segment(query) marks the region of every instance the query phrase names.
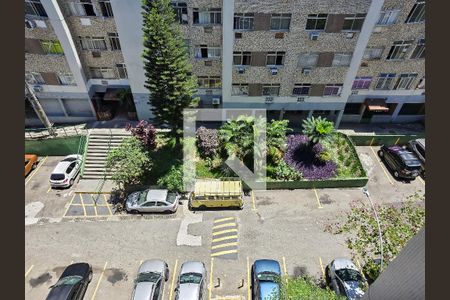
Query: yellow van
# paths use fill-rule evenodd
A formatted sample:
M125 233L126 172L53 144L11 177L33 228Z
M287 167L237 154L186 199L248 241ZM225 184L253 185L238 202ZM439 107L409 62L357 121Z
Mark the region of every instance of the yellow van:
M209 208L220 208L222 207L227 208L234 207L242 209L243 205L243 193L241 180L232 180L202 179L197 179L195 183L195 187L189 198L189 209L198 208L202 209Z

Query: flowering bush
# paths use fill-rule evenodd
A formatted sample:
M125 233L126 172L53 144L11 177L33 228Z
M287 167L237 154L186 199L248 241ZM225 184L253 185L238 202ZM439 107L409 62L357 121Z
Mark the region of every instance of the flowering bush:
M219 147L219 142L218 131L215 129L208 129L202 126L197 129L196 133L197 137L197 146L201 156L206 157L210 157L216 155L218 151Z
M130 123L126 125L126 131L130 131L132 135L138 139L146 149L147 150L153 150L155 149L157 145L156 140L156 128L151 124L144 120L142 120L133 128Z
M302 174L304 178L312 180L327 179L336 176L336 164L332 161L325 161L320 158L324 150L323 146L319 143L314 144L312 148L308 137L304 135L292 135L288 137L287 144L287 150L285 153L284 159L287 164Z

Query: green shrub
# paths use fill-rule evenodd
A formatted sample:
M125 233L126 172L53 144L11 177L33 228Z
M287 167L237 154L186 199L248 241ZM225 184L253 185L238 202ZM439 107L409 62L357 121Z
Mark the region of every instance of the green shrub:
M275 179L288 181L291 180L298 180L302 179L302 178L301 174L290 166L283 160L282 159L274 169L273 171L274 173Z
M312 278L306 277L299 277L297 278L283 278L281 281L281 295L280 299L287 300L311 299L318 300L343 300L346 298L339 296L333 291L328 288L322 289Z
M184 166L180 165L178 166L172 166L168 173L159 179L158 179L157 183L159 187L165 188L171 191L183 192L183 167Z

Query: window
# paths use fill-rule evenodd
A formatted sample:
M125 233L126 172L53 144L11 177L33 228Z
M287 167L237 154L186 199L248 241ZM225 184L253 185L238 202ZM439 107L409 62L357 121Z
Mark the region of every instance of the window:
M369 89L372 79L372 77L356 77L353 83L352 88L354 90L356 90Z
M307 20L306 26L306 30L324 30L327 20L327 14L309 14Z
M266 57L266 65L270 66L273 65L283 65L284 63L285 52L282 52L278 51L276 52L268 52L267 56Z
M29 72L25 73L25 80L30 84L45 84L45 82L41 74L37 72Z
M425 114L425 104L421 103L404 103L399 112L399 115L421 115Z
M233 84L232 87L232 95L241 95L248 96L249 92L249 89L248 84Z
M176 16L176 21L180 24L188 24L188 19L187 4L183 2L173 2L172 5L174 9Z
M75 16L96 16L96 15L93 4L92 5L91 0L79 0L79 2L72 2L68 3L71 14Z
M413 59L418 59L425 58L425 39L420 39L417 44L415 48L412 53L410 58Z
M79 37L80 41L81 47L83 50L107 50L105 38L103 37Z
M102 16L105 17L112 17L114 16L111 5L110 0L100 0L99 3L102 12Z
M323 96L339 96L341 92L343 84L327 84L324 89Z
M221 48L219 47L209 47L206 45L199 45L201 46L197 46L195 50L195 58L220 58L221 54Z
M406 23L414 23L423 22L425 19L425 1L417 1L414 5L407 18Z
M417 76L417 74L415 73L408 73L404 74L400 74L394 87L395 90L403 90L410 89L412 85L412 83L415 79Z
M272 14L271 17L270 26L270 30L280 30L285 31L289 30L291 18L291 14Z
M319 55L318 53L301 53L299 57L299 61L298 63L300 67L314 67L318 64L317 63Z
M347 31L360 31L364 22L364 21L366 14L356 14L352 15L349 15L345 17L343 26L342 30Z
M267 96L279 96L280 84L267 84L262 86L262 95Z
M61 73L63 74L58 74L58 78L61 85L76 85L76 83L74 77L71 73Z
M96 67L90 67L90 71L91 75L92 78L105 79L111 79L116 78L116 74L114 72L112 68Z
M411 45L411 41L396 41L392 47L391 48L387 57L388 60L397 60L404 59L406 54L406 53Z
M371 60L380 59L384 50L383 46L378 48L367 48L364 53L363 58L363 59L367 60Z
M347 103L344 110L344 114L355 114L360 115L361 103Z
M237 30L253 30L254 22L254 14L252 13L235 13L234 16L234 29Z
M380 14L380 16L377 22L377 25L391 25L396 23L399 12L399 10L385 10L387 11L382 11Z
M27 15L31 15L44 17L48 17L42 4L40 0L25 0L25 14Z
M352 53L335 53L334 56L332 63L332 66L349 66L352 58Z
M121 63L122 64L116 64L117 71L119 76L119 78L123 79L127 79L128 77L128 76L125 64Z
M61 45L59 41L55 40L42 40L41 43L43 50L46 54L64 54L64 52Z
M296 96L305 96L309 95L310 90L311 86L311 84L295 84L294 88L293 89L293 95Z
M236 65L250 65L251 61L251 52L233 52L233 64Z
M382 90L389 90L392 83L394 79L396 74L394 73L380 73L375 89Z
M221 9L219 8L214 8L199 10L199 8L193 8L193 23L196 24L221 24Z
M207 89L212 88L221 88L221 78L218 76L198 76L198 84L199 88Z
M119 40L118 33L108 33L109 38L111 46L111 50L121 50L120 42Z

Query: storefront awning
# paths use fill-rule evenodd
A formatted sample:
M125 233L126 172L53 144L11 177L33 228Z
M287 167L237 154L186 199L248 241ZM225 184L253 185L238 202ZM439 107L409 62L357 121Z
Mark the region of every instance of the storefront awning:
M103 100L108 101L119 101L120 99L118 95L118 94L120 91L120 89L107 89L105 94L103 98Z
M365 104L367 108L368 111L379 112L386 112L390 110L386 104L386 99L384 98L376 98L374 99L367 99L365 100Z

